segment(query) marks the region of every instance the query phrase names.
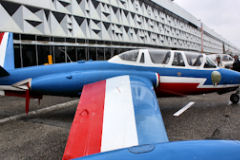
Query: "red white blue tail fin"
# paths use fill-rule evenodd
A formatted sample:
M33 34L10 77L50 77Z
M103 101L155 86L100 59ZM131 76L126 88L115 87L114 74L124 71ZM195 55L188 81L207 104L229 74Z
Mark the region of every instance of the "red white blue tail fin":
M1 65L0 73L0 77L1 75L4 76L4 75L6 76L7 71L9 71L15 69L14 58L13 38L13 33L5 32L0 32L0 67Z

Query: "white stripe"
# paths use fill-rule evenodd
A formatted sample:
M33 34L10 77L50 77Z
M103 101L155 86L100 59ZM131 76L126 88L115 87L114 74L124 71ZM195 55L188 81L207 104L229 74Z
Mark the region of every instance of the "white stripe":
M158 87L160 82L160 75L157 73L155 73L156 77L156 87Z
M4 67L6 52L8 39L9 33L7 32L5 32L0 46L0 66Z
M195 78L181 77L165 76L160 76L160 82L163 83L161 82L168 83L201 83L206 81L206 78Z
M174 116L177 117L179 116L193 105L196 103L194 102L189 102L187 105L175 113Z
M0 90L11 91L25 91L25 90L18 88L15 87L10 85L0 85Z
M215 85L217 86L211 85L204 85L200 86L199 84L198 88L224 88L237 87L240 85L238 84L228 84L224 85Z
M106 80L106 87L105 100L104 113L103 124L102 139L101 152L107 151L134 146L138 145L138 141L134 109L132 98L132 96L129 76L121 76L123 77L118 77Z
M5 91L1 91L0 89L0 96L5 96Z
M196 87L199 88L225 88L232 87L236 87L240 86L238 84L234 84L218 85L214 86L216 85L204 85L204 84L207 79L205 78L195 78L181 77L165 76L160 76L160 83L187 83L185 84L190 83L198 83L200 84Z

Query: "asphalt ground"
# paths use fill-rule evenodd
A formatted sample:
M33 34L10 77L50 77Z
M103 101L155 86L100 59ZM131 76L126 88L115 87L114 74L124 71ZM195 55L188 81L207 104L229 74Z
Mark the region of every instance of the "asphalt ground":
M223 139L240 140L240 121L239 117L240 113L240 104L236 105L230 105L229 98L230 94L223 95L211 94L206 95L192 96L181 98L160 98L159 103L169 138L170 141L206 139ZM57 160L62 158L68 135L77 105L73 105L66 108L42 114L16 120L1 124L0 125L0 160ZM25 112L25 100L20 98L8 97L0 97L0 119L15 115L20 114ZM73 100L72 98L54 97L48 96L44 98L39 106L37 100L31 100L31 104L30 111L36 110L56 104ZM173 114L188 103L191 101L197 102L192 107L185 112L179 117L174 117Z

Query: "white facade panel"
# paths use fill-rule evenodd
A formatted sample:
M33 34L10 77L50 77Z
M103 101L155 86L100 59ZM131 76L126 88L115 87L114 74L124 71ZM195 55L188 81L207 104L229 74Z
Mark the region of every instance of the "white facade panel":
M201 51L201 22L196 18L185 10L169 0L151 0L147 1L139 0L57 0L2 0L0 3L0 15L1 19L5 19L4 23L0 23L0 31L7 31L16 33L69 38L89 40L106 41L134 44L140 46L146 46L194 50ZM223 45L234 53L240 51L212 30L203 24L204 34L204 51L214 53L223 53Z

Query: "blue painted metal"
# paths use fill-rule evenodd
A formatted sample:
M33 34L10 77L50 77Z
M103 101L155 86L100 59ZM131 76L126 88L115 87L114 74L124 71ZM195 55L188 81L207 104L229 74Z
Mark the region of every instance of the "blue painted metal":
M42 86L43 93L47 93L44 91L47 89L51 91L51 86L59 86L63 92L66 97L71 91L71 93L69 96L77 96L80 90L76 93L76 88L81 89L84 84L86 84L114 76L122 75L126 74L131 75L139 75L139 73L158 73L162 76L184 77L203 78L207 78L205 85L212 85L211 73L216 70L221 73L222 77L223 77L219 84L240 84L240 73L230 70L225 69L205 70L194 69L180 68L152 67L148 67L127 65L105 62L106 61L94 62L77 63L79 62L64 64L56 64L49 66L28 67L21 69L10 70L10 76L0 78L0 85L11 85L22 80L29 78L33 78L32 87L32 91L34 91L34 88L41 89L38 87ZM60 90L57 90L55 94L56 96ZM180 71L181 76L177 75ZM72 75L72 78L68 77ZM55 88L55 90L58 89L60 88ZM54 92L50 93L54 94ZM68 83L71 82L72 84ZM39 84L36 83L39 82Z
M164 142L168 142L168 139L166 131L161 114L159 108L156 96L151 82L147 79L141 78L143 77L130 76L130 82L132 93L133 102L135 115L137 129L138 137L139 144L147 144Z
M8 70L6 71L13 70L15 67L14 59L14 55L13 40L13 33L9 33L8 38L7 46L6 51L5 61L4 65L4 69Z
M213 159L220 160L240 160L240 153L239 155L240 148L240 141L222 141L224 140L216 141L209 140L207 141L189 141L175 142L165 143L153 144L142 146L132 147L127 149L123 149L109 152L101 153L85 157L74 159L75 160L124 160L122 159L131 160L215 160Z
M110 70L119 70L121 71L126 70L130 72L141 71L156 72L160 74L162 76L171 76L180 77L176 74L181 71L181 77L207 78L207 80L204 84L212 84L211 79L211 74L213 70L202 70L182 68L176 68L154 67L148 67L138 66L126 65L111 63L103 61L102 61L97 62L74 63L62 64L56 64L49 66L28 67L20 69L17 69L10 72L12 76L6 77L0 79L1 84L11 84L27 78L34 78L42 76L46 76L51 74L68 73L72 73L76 71L80 72L91 71L93 70L96 71L102 72ZM222 75L223 78L225 74L229 75L229 74L234 76L235 77L240 77L240 73L233 71L225 69L217 69L215 70L219 71ZM226 77L225 81L228 81L228 84L238 84L239 80L238 79L234 79L230 82L231 77ZM219 84L223 84L222 80Z
M44 94L57 95L74 96L78 95L79 91L81 91L84 85L87 84L107 79L112 77L124 75L134 75L149 78L150 82L152 85L156 84L156 74L152 72L143 72L137 71L133 72L125 70L109 70L103 71L91 70L93 71L77 72L63 73L48 75L33 79L32 81L31 90L32 92L36 92L40 94Z

